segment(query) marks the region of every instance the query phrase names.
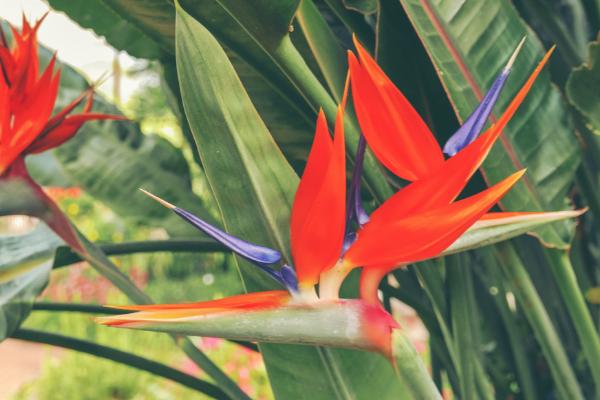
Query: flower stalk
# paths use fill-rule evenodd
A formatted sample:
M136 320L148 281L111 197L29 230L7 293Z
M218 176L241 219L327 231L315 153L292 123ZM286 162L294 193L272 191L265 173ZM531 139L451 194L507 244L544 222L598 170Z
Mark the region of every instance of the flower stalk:
M419 355L410 341L402 331L397 329L392 332L392 352L394 364L398 375L415 400L441 400L442 397Z

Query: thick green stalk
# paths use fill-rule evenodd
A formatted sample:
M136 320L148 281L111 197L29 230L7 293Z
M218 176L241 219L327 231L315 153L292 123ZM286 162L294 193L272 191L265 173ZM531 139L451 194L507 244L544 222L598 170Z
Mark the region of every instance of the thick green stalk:
M579 286L567 251L552 249L546 249L545 254L548 260L557 285L560 291L575 328L583 349L583 353L587 360L596 386L596 390L600 392L600 338L596 330L590 313L585 301L584 296Z
M282 41L274 53L274 56L281 67L287 74L294 84L305 97L315 110L322 108L330 122L335 120L337 109L337 105L331 96L314 75L298 51L292 43L290 38L286 36ZM385 200L393 193L385 178L379 165L373 156L367 152L364 163L364 173L365 181L375 197L380 201ZM347 120L345 125L346 135L346 146L352 157L354 151L357 147L360 134L358 129Z
M345 84L345 80L348 69L345 53L331 29L312 0L302 0L296 14L296 19L300 25L305 38L329 88L336 102L341 102Z
M137 241L119 243L93 244L97 247L107 256L124 255L139 253L162 252L193 252L198 253L221 252L230 251L229 249L211 239L205 238L199 238L197 239L177 239ZM82 257L65 246L58 249L53 268L58 268L82 261Z
M459 255L455 255L446 258L446 279L448 287L448 295L450 306L450 322L452 330L452 336L455 346L458 364L456 367L459 372L460 395L461 399L474 400L478 398L476 387L475 366L477 354L476 348L477 344L471 318L476 317L473 303L470 294L472 290L472 281L468 265L463 265L464 258Z
M488 271L480 275L490 287L495 285L498 289L498 293L492 296L498 310L507 334L513 358L515 363L517 375L521 390L525 399L538 399L537 391L532 374L526 351L523 345L522 336L518 330L514 316L511 311L507 302L506 295L506 291L500 267L490 251L481 252L484 256L483 264Z
M31 342L42 343L65 348L107 359L141 370L143 370L178 383L216 399L231 399L219 387L178 370L152 360L119 350L87 341L67 336L29 329L20 328L10 337L17 339Z
M430 376L423 362L420 357L416 352L410 340L404 335L400 329L395 329L392 333L392 354L395 362L395 366L399 377L407 388L409 389L415 400L441 400L442 398L434 382Z
M479 396L478 398L482 400L494 400L494 388L490 381L489 377L486 373L480 358L476 358L474 364L474 371L475 379Z
M548 364L560 398L565 399L584 399L583 395L575 374L572 369L568 358L559 336L549 316L539 295L517 253L512 245L508 243L502 243L496 246L496 256L502 261L501 266L510 287L532 328Z

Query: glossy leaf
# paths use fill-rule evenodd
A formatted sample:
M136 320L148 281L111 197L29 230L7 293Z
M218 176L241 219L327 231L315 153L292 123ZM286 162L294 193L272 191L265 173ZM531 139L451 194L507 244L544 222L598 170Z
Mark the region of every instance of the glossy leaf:
M0 342L17 329L21 323L28 315L34 299L45 287L48 281L54 258L55 250L62 242L44 223L39 223L30 231L23 234L15 234L0 231Z
M567 82L566 91L568 97L570 101L587 120L590 126L591 130L600 136L600 36L598 41L592 42L588 45L589 55L588 60L582 65L574 69L571 73Z
M205 170L222 214L225 230L232 234L282 250L289 262L289 215L298 178L283 157L252 104L222 49L207 29L180 9L178 13L177 32L177 55L180 84L186 114L194 135ZM393 371L384 359L372 354L320 348L265 345L261 347L275 395L279 398L323 399L350 398L370 398L374 395L379 398L394 398L397 386ZM238 263L248 292L272 288L269 279L238 258ZM364 372L377 370L377 375ZM290 364L297 366L290 370Z
M506 0L456 3L435 3L430 1L400 0L412 23L437 67L442 81L460 119L467 118L480 101L487 88L492 84L496 73L502 69L516 45L528 31L510 2ZM530 210L535 211L558 210L565 208L565 199L580 158L572 124L567 110L559 92L550 82L549 75L546 71L541 74L528 97L500 139L501 143L493 148L483 167L483 173L488 183L496 182L515 170L526 166L528 170L527 176L502 200L501 205L508 210ZM495 109L502 110L542 56L543 50L538 40L529 36ZM572 235L572 224L551 224L539 231L540 238L547 246L566 247Z

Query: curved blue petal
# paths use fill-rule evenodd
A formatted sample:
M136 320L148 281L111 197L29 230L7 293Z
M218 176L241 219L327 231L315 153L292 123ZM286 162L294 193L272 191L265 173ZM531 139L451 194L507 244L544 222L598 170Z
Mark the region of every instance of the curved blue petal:
M510 58L507 64L497 77L479 105L463 124L450 138L444 146L443 152L449 156L453 156L476 139L481 132L497 100L512 69L512 66L524 42L525 38L523 38Z
M346 226L349 227L350 223L355 218L357 222L361 226L369 221L369 217L367 213L363 208L360 194L362 173L365 153L366 149L366 141L363 135L361 135L358 143L352 177L349 192L348 190L347 209L347 217Z
M277 263L281 260L282 256L279 251L266 247L257 245L246 241L229 234L215 227L199 218L187 211L175 206L172 210L181 217L203 232L239 255L261 266L264 266ZM268 272L273 271L270 267Z
M287 288L290 293L298 293L298 283L297 276L294 269L286 264L280 269L279 273L282 279L283 284Z

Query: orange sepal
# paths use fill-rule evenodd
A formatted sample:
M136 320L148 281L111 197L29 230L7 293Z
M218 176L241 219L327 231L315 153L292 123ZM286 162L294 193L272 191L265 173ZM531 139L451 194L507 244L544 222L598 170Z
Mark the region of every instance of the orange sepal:
M62 122L35 141L27 148L26 153L31 154L39 153L58 146L62 144L74 136L85 122L93 120L126 120L127 117L100 113L86 113L84 114L79 114L66 117Z
M329 135L324 114L319 112L315 137L304 173L295 196L291 219L291 249L300 286L311 286L318 282L320 273L334 266L340 256L343 244L345 224L346 206L345 152L343 122L343 112L340 106L337 115L333 143Z
M393 264L379 265L368 268L364 268L361 272L359 284L359 290L360 298L366 302L373 305L380 305L380 300L378 294L379 286L381 281L391 270L395 269L397 265L392 263Z
M131 311L139 311L135 315L143 316L145 312L150 313L153 319L164 319L181 318L233 311L265 310L282 306L288 303L291 298L289 292L281 290L243 294L210 301L190 303L176 304L140 305L114 306L108 307ZM128 314L124 314L121 318L117 316L112 317L108 320L100 323L112 326L135 322L135 318L127 317Z
M418 261L437 256L457 239L498 201L517 181L524 174L523 169L482 192L451 204L434 209L425 211L397 219L393 218L383 218L376 220L372 220L359 231L357 239L344 256L344 262L352 266L360 266L371 267L379 265L401 264Z
M352 87L352 95L357 116L362 131L371 149L377 157L387 168L400 177L411 181L425 177L440 167L444 160L441 149L434 136L423 120L405 97L384 73L374 60L355 38L355 43L361 63L350 51L348 55Z

